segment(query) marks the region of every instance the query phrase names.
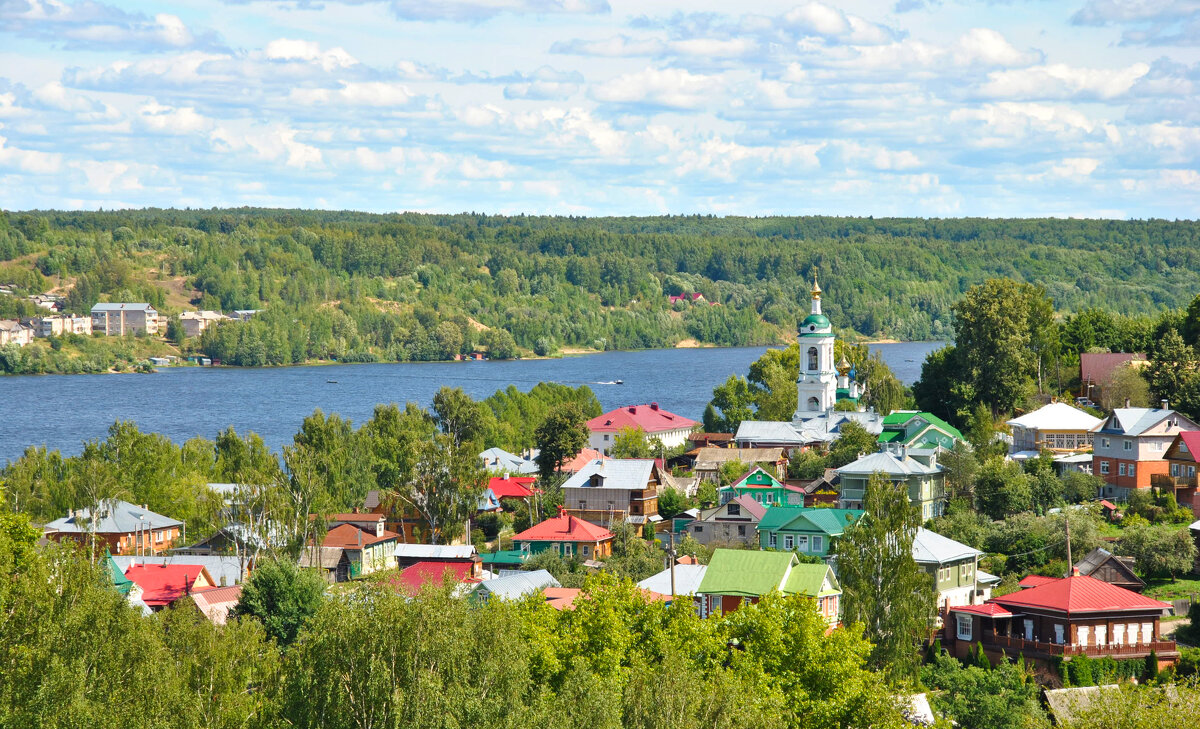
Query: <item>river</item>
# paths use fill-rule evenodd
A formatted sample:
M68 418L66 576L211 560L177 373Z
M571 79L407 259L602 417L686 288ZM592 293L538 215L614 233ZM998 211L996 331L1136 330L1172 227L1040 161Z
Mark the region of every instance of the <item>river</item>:
M182 367L162 369L154 374L10 376L0 378L0 462L18 458L28 445L44 445L70 456L81 451L84 441L103 438L114 420L133 420L142 431L162 433L178 443L199 435L210 439L227 426L259 433L273 450L291 441L303 419L317 408L349 418L357 424L369 419L377 403L414 401L427 407L441 385L457 386L478 400L512 384L524 392L543 380L591 387L606 410L624 405L657 402L664 409L698 420L715 387L733 374L744 374L766 347L622 351L554 359L481 362L362 364L250 369ZM906 385L918 378L925 354L942 345L938 341L871 345ZM623 380L623 385L599 383Z

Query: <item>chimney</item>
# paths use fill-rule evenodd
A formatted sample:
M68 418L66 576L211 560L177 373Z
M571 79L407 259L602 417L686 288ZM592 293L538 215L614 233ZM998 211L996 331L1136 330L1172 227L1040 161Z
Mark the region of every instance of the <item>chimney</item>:
M650 406L652 410L656 411L660 408L657 402L652 402Z
M1166 410L1168 409L1168 400L1165 398L1160 401L1161 409Z
M1071 576L1076 577L1082 576L1081 575L1080 570L1077 566L1073 566L1072 569Z
M1124 401L1124 407L1129 409L1130 405L1130 398L1126 397Z
M636 406L630 406L627 408L628 412L632 414L636 414Z

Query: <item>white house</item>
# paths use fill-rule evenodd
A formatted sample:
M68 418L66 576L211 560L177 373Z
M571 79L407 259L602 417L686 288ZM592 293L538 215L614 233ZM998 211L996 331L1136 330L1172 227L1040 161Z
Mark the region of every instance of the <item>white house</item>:
M684 444L691 432L698 422L661 409L656 402L646 405L632 405L613 410L591 419L587 423L589 434L589 447L609 456L616 435L623 430L641 428L649 436L658 438L666 448L671 448Z

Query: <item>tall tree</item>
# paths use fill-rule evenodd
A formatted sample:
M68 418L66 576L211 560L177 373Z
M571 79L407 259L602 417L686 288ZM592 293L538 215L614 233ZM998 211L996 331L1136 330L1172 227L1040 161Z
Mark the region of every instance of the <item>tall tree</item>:
M430 543L435 544L446 541L459 529L464 529L466 521L478 508L478 501L487 479L482 463L475 453L465 452L455 444L451 436L437 435L418 444L416 462L409 478L400 484L398 492L400 499L421 515L428 527Z
M863 454L875 453L878 449L877 438L871 434L861 425L854 421L846 421L840 426L838 439L831 445L829 455L829 466L833 468L839 468L856 460Z
M928 637L932 629L936 606L931 578L917 566L912 554L912 544L921 523L919 511L910 503L905 489L897 488L882 474L875 474L868 481L863 500L865 514L847 529L835 547L839 577L843 590L844 621L863 630L866 638L873 643L870 664L894 678L915 676L919 656L918 645Z
M712 400L704 411L703 422L706 432L734 433L742 421L751 419L753 415L754 394L746 378L732 374L726 382L714 388Z
M300 631L321 605L327 585L318 571L302 569L291 559L267 560L258 565L243 584L241 597L232 614L238 616L250 616L261 622L267 634L281 646L292 645Z
M561 469L562 465L576 456L588 443L587 417L579 403L571 401L566 401L555 406L535 429L535 439L539 452L536 458L541 479L547 480Z
M1155 342L1149 354L1149 362L1143 371L1151 392L1155 399L1165 399L1172 401L1178 397L1190 380L1196 376L1197 362L1196 350L1185 342L1178 332L1172 329L1167 331L1161 339Z
M640 427L628 427L620 430L613 438L613 444L609 452L615 458L634 459L641 459L658 457L662 451L661 441L656 437L648 436L645 430Z
M434 420L441 432L452 437L458 447L468 442L482 446L494 423L495 418L491 410L485 404L476 402L461 389L444 386L433 396L433 408Z

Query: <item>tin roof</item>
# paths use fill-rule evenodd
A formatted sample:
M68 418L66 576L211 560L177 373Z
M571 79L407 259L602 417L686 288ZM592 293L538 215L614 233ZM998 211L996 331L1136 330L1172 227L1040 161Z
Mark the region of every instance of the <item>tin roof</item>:
M1077 575L1056 580L996 598L991 601L1006 607L1024 607L1039 608L1068 613L1160 610L1171 607L1168 604L1088 576Z
M681 429L690 429L699 423L695 421L659 408L657 402L645 405L627 406L613 410L591 419L587 423L588 430L595 432L613 432L628 428L640 428L647 433L653 433Z

